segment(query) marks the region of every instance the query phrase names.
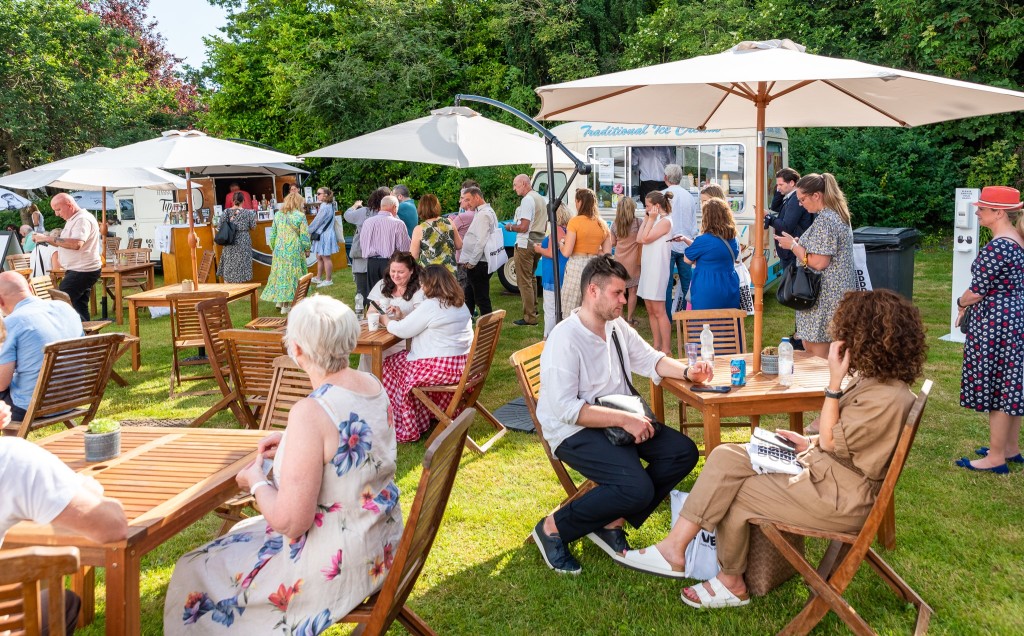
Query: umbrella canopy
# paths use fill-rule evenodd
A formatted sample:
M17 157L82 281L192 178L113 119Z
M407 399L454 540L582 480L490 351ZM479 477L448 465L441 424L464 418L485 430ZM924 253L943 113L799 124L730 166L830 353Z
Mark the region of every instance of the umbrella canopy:
M406 122L313 151L302 155L307 157L370 159L419 162L451 166L461 168L525 164L544 164L546 160L545 139L489 119L467 107L447 107L431 111L431 115Z
M63 166L72 159L94 156L111 149L100 147L90 149L81 155L40 166L0 178L0 185L24 190L45 187L93 191L137 187L161 190L186 189L185 180L173 174L154 168L115 168L99 169L67 168Z
M208 176L235 176L239 177L252 176L279 176L295 174L310 174L306 170L284 163L271 163L262 165L239 165L205 166L192 169L193 174Z
M975 116L1024 110L1024 93L846 60L808 54L803 47L786 39L761 42L743 42L726 52L537 88L543 105L537 119L556 120L589 120L616 123L644 122L653 124L707 128L738 128L756 125L758 134L755 204L755 229L763 226L765 181L764 133L765 127L912 126ZM766 232L754 231L754 254L750 269L755 287L754 372L759 371L762 336L763 291L766 274L764 246Z
M0 210L19 210L31 204L31 201L6 189L0 188Z

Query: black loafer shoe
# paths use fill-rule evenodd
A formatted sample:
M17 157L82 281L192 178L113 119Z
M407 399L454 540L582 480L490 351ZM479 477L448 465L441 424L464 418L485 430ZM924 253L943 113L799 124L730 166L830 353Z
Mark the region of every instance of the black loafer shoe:
M622 527L616 528L602 528L588 534L588 538L597 546L614 558L621 558L625 552L631 549L627 541L626 535Z
M520 319L513 322L513 324L517 326L537 326L538 323L530 323L524 320L524 319Z
M552 536L545 533L543 529L544 519L540 520L533 530L532 535L541 553L542 557L549 568L560 574L580 574L582 567L569 551L559 536Z

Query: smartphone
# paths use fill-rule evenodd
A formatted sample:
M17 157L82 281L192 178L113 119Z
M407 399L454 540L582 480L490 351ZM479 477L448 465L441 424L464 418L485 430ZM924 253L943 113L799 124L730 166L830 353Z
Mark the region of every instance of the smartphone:
M375 301L371 299L367 302L382 315L387 315L384 309Z
M774 436L774 441L780 445L790 450L795 451L796 447L795 443L788 439L775 433Z
M684 240L689 238L686 235L682 234L677 234L673 236L669 240L673 242L683 242Z
M690 386L690 390L697 392L728 393L731 389L731 386L727 385L718 386L700 385L695 385L691 387Z

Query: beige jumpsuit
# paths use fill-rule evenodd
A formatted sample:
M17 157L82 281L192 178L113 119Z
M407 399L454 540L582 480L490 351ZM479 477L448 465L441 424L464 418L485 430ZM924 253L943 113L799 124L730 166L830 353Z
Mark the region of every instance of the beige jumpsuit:
M745 573L749 539L749 519L758 517L828 531L857 532L869 513L897 442L899 434L915 398L906 383L895 379L887 382L858 377L851 381L840 401L840 420L833 426L834 450L831 454L819 448L815 441L798 459L806 468L800 475L774 474L759 475L753 470L745 446L737 444L720 445L713 450L683 507L681 516L709 531L717 531L717 550L722 573L733 575Z

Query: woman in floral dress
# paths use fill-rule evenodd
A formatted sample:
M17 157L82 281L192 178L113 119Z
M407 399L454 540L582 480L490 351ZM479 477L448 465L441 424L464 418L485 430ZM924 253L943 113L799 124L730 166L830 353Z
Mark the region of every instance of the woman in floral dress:
M218 274L225 283L244 283L249 282L253 279L252 260L252 242L250 232L257 224L255 211L240 207L244 200L243 192L236 192L233 196L233 207L225 210L217 227L218 231L223 223L230 221L235 230L235 243L222 247L220 263Z
M396 432L390 420L387 394L375 377L347 367L350 352L355 348L360 328L353 311L336 299L318 294L299 303L289 320L285 340L289 355L308 373L315 390L292 408L285 433L274 432L259 443L260 456L236 476L239 486L252 492L263 515L244 520L222 537L183 556L176 565L168 588L164 611L164 633L172 636L191 634L320 634L379 589L391 566L403 530L396 477ZM273 459L273 471L268 478L261 469L265 459Z
M281 210L276 214L272 225L269 243L273 258L268 281L261 295L262 300L276 303L281 309L281 313L287 313L294 298L299 279L307 272L305 254L311 249L311 242L303 210L304 200L298 193L292 193L286 197Z
M412 256L423 267L434 264L444 265L453 275L457 275L456 251L462 248L461 236L450 220L441 217L441 208L438 200L433 194L425 194L418 203L418 213L421 223L414 228L411 238L410 249Z

